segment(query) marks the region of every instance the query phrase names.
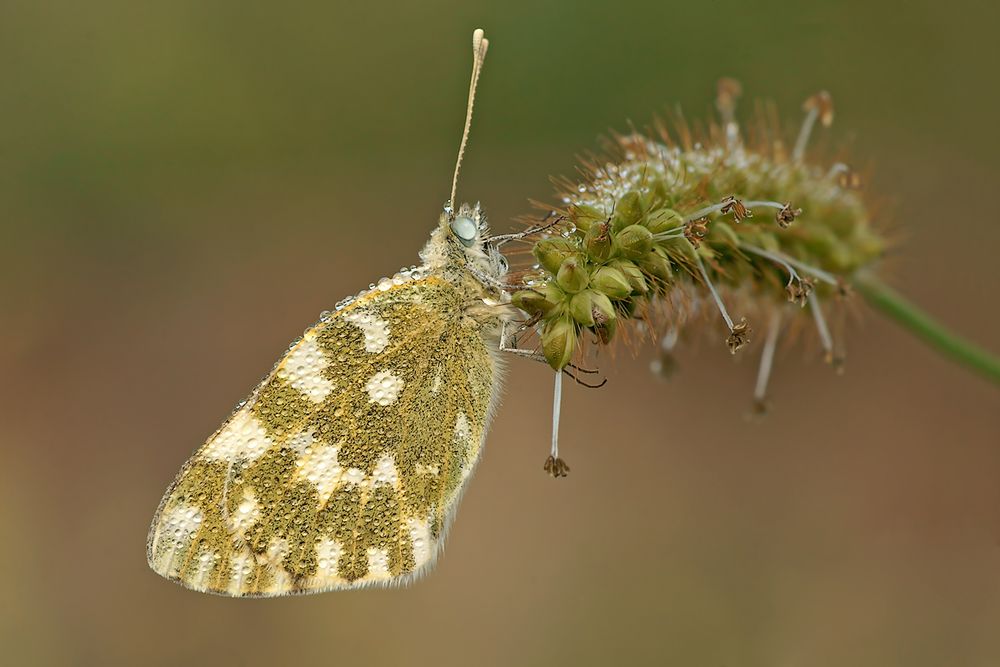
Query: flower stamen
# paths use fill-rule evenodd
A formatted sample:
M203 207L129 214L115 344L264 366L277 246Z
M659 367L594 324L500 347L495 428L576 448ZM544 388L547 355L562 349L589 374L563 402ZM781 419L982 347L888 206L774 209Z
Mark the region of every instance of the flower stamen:
M550 456L547 458L543 467L545 471L554 478L565 477L570 470L567 464L559 457L558 438L562 389L562 373L558 371L555 374L555 379L553 401L552 434Z
M756 414L763 414L767 413L767 390L773 364L774 355L781 328L781 312L776 309L772 314L768 327L767 335L763 346L753 398Z
M752 328L744 316L739 324L732 327L730 335L726 341L731 353L734 354L740 349L750 342L750 335L752 332Z
M709 220L705 217L686 222L683 231L683 237L687 239L694 248L698 248L708 233L708 226Z
M813 314L815 323L825 355L825 361L832 364L834 360L833 349L833 343L826 320L824 315L818 297L811 291L808 297L810 308Z
M739 127L735 119L736 101L742 94L742 86L737 80L726 77L720 79L717 83L716 107L719 113L725 132L727 146L731 149L739 145L740 141Z
M824 127L829 127L832 123L834 115L832 98L828 92L820 91L807 99L803 104L803 108L807 113L799 133L792 155L792 160L801 163L815 122L818 118Z
M700 257L696 253L695 258L702 277L710 291L715 303L731 333L734 331L734 326L733 321L728 312L715 287L708 274L703 262Z

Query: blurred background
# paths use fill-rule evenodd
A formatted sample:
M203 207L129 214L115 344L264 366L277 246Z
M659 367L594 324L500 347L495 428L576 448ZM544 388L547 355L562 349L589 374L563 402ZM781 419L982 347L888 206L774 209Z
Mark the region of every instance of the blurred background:
M537 364L512 362L508 394L443 556L432 575L411 588L260 601L229 600L187 592L148 571L144 551L148 522L175 471L318 312L415 259L446 198L463 117L473 28L483 26L492 41L459 195L482 201L499 231L550 193L549 176L574 173L575 155L594 147L600 135L679 103L694 118L710 111L717 77L738 77L748 96L773 99L792 125L806 96L824 87L834 94L838 120L826 136L875 169L870 189L903 239L888 280L939 317L983 345L1000 350L999 268L1000 96L995 85L1000 9L982 2L687 2L437 2L407 3L3 0L0 13L0 534L3 571L0 640L7 665L313 664L532 665L672 664L740 667L1000 665L1000 392L939 358L873 313L850 328L848 373L838 378L808 345L779 354L771 415L762 423L747 422L757 351L734 358L714 338L679 353L680 372L667 384L648 373L653 349L618 356L604 390L566 389L562 445L573 474L557 483L542 472L549 436L551 374Z

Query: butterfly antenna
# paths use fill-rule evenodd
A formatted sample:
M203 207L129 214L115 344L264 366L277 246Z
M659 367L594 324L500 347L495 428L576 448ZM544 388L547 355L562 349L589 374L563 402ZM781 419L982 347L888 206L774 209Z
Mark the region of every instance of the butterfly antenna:
M458 178L462 161L467 143L470 130L476 91L480 74L483 66L489 43L485 37L483 29L476 29L473 34L473 66L468 99L465 124L456 162L448 207L453 209L455 204Z

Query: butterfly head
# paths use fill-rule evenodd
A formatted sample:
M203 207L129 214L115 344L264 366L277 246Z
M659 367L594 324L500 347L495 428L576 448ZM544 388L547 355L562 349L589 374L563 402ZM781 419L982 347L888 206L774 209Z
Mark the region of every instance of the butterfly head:
M450 206L446 206L440 220L441 227L446 228L445 238L458 250L475 253L482 251L483 241L487 234L486 216L478 203L474 206L463 204L456 213Z
M423 261L430 267L458 270L466 270L491 282L498 281L507 271L507 261L490 240L486 216L479 203L474 205L463 204L456 210L446 205L438 224L421 254Z

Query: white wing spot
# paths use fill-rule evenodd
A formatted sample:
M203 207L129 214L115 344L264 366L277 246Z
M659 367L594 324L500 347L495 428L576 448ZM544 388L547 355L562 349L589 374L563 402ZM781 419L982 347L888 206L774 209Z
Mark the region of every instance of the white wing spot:
M359 485L363 483L366 476L363 470L356 468L348 468L346 475L346 479L348 483Z
M260 509L257 501L253 494L249 489L244 489L244 497L234 512L229 515L229 519L230 529L236 534L241 535L255 523L260 519Z
M382 406L386 406L390 405L396 401L404 386L404 381L399 377L388 371L381 371L373 376L367 383L366 388L372 402Z
M297 461L298 470L296 475L297 479L305 479L316 487L320 506L326 503L343 476L343 470L337 459L338 448L331 445L323 445L313 449L309 454Z
M395 466L394 459L391 455L385 454L378 462L373 472L373 479L375 484L382 483L394 485L398 482L398 474Z
M417 463L415 467L415 471L417 474L438 475L440 472L439 466L436 464L425 465L421 463Z
M366 551L369 564L368 573L365 578L367 580L378 580L390 578L388 550L373 548L368 548Z
M272 576L272 580L265 590L269 592L281 592L289 590L292 584L292 578L288 572L282 565L282 561L289 551L289 545L288 540L281 538L272 538L264 555L264 559L268 570Z
M370 313L360 310L354 310L343 317L346 321L358 327L364 335L365 350L370 353L381 353L389 343L389 328L385 321Z
M470 460L474 460L478 455L478 451L480 446L480 442L473 442L471 429L469 421L465 413L459 411L456 421L454 433L458 446L464 446L466 451L467 456ZM472 466L465 466L462 472L462 479L466 478L471 474Z
M467 417L463 412L459 412L458 415L455 426L455 436L461 441L467 441L471 434L469 422Z
M207 588L207 581L214 570L218 561L222 559L218 553L208 550L201 552L196 561L196 570L191 580L191 587L197 590L203 590Z
M231 563L231 570L229 592L238 595L242 593L243 583L253 572L255 561L252 555L248 553L240 553L233 557Z
M154 570L166 576L173 576L177 573L186 553L190 550L195 536L202 524L203 514L196 506L180 502L160 517L158 526L152 547Z
M273 563L278 563L289 553L289 544L287 539L281 538L272 538L265 553L268 560Z
M428 521L415 518L410 518L407 522L408 531L412 542L416 567L420 567L430 561L433 555L433 540L430 534L430 525Z
M312 452L312 446L316 443L314 432L303 430L290 437L285 444L295 452L296 456L301 457Z
M182 503L175 506L161 518L161 523L159 539L164 540L174 551L181 551L188 547L194 536L201 526L203 519L203 514L196 506Z
M206 459L231 461L242 457L252 461L257 459L261 456L274 444L267 436L265 429L256 418L252 416L249 407L244 407L232 417L230 421L203 450L202 454Z
M318 570L324 575L329 576L336 576L339 559L343 551L343 546L337 541L327 538L319 538L316 549Z
M278 376L288 381L291 386L302 393L309 399L317 403L324 401L334 388L334 383L323 375L323 371L329 364L329 360L314 340L307 339L300 342L285 360L278 372Z

